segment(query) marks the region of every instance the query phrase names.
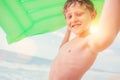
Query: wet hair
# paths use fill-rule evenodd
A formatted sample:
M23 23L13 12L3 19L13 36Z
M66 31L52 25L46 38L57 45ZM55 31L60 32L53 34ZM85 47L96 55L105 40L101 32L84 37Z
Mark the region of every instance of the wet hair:
M63 9L64 14L65 14L67 10L72 4L77 5L75 4L85 5L87 9L91 12L93 12L95 9L93 3L89 0L67 0L65 4L64 5L64 11Z

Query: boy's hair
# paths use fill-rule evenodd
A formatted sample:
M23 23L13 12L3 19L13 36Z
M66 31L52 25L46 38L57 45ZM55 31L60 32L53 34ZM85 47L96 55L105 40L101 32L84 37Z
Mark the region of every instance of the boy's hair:
M77 5L75 4L85 5L87 9L91 11L91 12L95 10L93 3L89 0L67 0L64 6L64 14L66 12L67 8L69 8L72 4Z

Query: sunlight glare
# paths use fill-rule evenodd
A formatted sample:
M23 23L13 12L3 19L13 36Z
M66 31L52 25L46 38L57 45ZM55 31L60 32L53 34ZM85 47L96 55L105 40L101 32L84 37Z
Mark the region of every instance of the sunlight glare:
M98 28L97 27L92 25L90 28L90 32L93 34L96 34L98 32Z

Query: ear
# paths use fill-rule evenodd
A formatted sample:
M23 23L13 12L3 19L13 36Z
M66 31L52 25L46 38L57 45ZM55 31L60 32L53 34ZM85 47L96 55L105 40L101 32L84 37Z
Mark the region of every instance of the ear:
M97 14L96 10L94 10L91 14L92 20L94 20L95 19Z

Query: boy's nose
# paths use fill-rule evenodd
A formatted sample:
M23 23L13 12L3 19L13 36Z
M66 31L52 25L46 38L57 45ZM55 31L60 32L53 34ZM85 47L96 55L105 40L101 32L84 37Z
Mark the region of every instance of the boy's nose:
M75 16L72 17L72 22L77 22L78 20L79 19Z

